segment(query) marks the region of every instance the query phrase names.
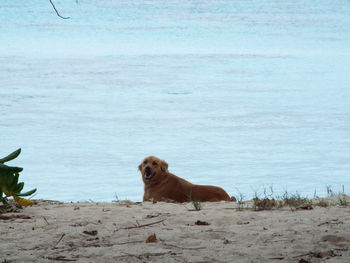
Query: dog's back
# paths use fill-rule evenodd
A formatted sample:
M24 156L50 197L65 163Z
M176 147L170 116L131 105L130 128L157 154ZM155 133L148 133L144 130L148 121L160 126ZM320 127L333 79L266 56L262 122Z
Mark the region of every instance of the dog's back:
M157 200L168 199L173 200L179 202L186 202L194 200L197 201L229 201L231 200L229 196L222 188L214 186L203 185L199 185L193 184L184 179L170 173L168 173L165 178L164 181L156 185L145 190L145 196L149 197L149 199Z

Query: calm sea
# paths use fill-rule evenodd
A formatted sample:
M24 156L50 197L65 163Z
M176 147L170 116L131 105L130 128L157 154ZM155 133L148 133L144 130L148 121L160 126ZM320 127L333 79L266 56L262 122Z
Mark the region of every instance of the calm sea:
M154 155L166 160L170 171L195 183L220 185L232 195L242 192L248 198L271 187L276 195L285 191L307 195L325 195L327 185L340 192L342 185L349 194L350 186L350 2L343 0L266 0L204 0L135 0L53 1L61 15L71 19L62 19L57 16L48 0L0 0L0 157L22 147L22 155L10 164L25 167L20 177L25 183L25 189L38 188L36 198L52 199L66 201L111 201L117 198L138 201L142 199L143 187L137 166L145 156Z

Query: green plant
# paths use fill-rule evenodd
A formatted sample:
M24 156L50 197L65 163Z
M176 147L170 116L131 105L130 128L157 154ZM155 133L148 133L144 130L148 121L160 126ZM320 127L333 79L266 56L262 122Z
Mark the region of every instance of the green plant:
M340 194L339 197L338 202L340 206L348 206L349 204L349 203L346 198L345 194Z
M191 200L193 206L196 211L200 211L202 208L202 203L200 201L196 200Z
M275 207L278 207L278 202L274 199L265 198L263 199L259 199L258 197L254 197L256 198L253 198L253 209L256 211L266 210L270 210Z
M120 202L120 200L117 194L115 192L115 197L114 195L115 199L113 200L112 201L112 202L116 202L116 203Z
M192 204L195 210L196 211L200 211L202 208L202 203L194 198L192 195L192 192L190 192L188 196L189 200Z
M262 197L261 199L256 190L253 200L253 210L257 211L264 210L270 210L275 207L278 207L278 201L276 201L274 197L274 193L273 186L270 186L269 191L265 188L264 187L263 194L263 199Z
M326 186L327 196L328 197L332 197L336 195L336 194L331 188L331 186Z
M324 207L328 207L330 205L329 202L325 201L324 199L320 199L317 203L314 204L317 206Z
M239 191L238 192L238 197L237 201L238 207L237 206L238 211L242 211L244 208L244 194Z
M24 186L24 182L18 182L20 172L24 169L20 167L8 166L3 164L14 159L18 157L21 152L21 149L18 149L4 158L0 159L0 202L6 204L8 201L8 197L12 196L17 203L23 206L33 205L32 201L20 197L29 196L36 192L36 188L24 193L21 192Z
M268 191L265 187L263 191L264 199L273 199L274 194L273 185L272 184L269 188L270 192L269 194Z
M285 192L283 196L283 201L285 206L286 205L292 207L297 207L303 205L312 204L312 201L306 197L300 197L302 196L298 193L291 195L286 192Z

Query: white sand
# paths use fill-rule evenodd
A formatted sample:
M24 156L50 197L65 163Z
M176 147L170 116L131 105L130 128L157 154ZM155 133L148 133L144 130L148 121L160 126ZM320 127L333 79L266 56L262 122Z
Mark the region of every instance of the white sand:
M237 204L232 202L204 203L202 211L188 211L194 208L191 203L181 204L159 202L155 204L149 202L143 203L122 202L116 203L66 203L39 201L37 205L23 209L18 213L1 214L0 225L0 262L180 262L343 262L350 263L350 207L331 206L326 208L316 207L311 210L292 210L288 207L270 211L236 211ZM156 234L156 242L146 243L146 239L152 234ZM195 225L197 220L209 223L209 225ZM27 215L30 219L12 218L19 215ZM11 218L6 220L6 216Z

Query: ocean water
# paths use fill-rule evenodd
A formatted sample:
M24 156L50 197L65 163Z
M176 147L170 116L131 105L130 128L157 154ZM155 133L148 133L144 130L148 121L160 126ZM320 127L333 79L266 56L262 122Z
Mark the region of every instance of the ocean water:
M25 183L25 189L39 188L35 197L65 201L111 201L117 198L141 201L144 187L137 166L145 156L154 155L167 161L171 172L194 183L220 185L231 195L241 192L248 198L272 186L276 195L286 191L310 196L326 194L326 186L330 186L336 191L350 188L350 2L343 0L322 1L294 0L219 0L215 1L173 0L132 0L54 1L59 12L70 19L61 19L55 13L49 1L1 0L0 5L0 155L4 156L21 146L23 154L9 164L25 167L20 177Z

